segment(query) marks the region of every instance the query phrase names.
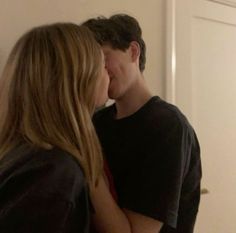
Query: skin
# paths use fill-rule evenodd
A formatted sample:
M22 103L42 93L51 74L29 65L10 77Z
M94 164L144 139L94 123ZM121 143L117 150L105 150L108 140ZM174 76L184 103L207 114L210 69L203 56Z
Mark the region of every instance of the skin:
M110 83L109 87L108 94L110 98L115 100L117 111L117 118L127 117L135 112L145 104L152 96L152 95L145 82L143 75L140 71L139 66L139 60L140 50L139 46L137 42L134 41L130 43L130 47L126 51L116 50L113 49L109 46L103 46L103 50L105 55L106 65L107 70L110 77Z

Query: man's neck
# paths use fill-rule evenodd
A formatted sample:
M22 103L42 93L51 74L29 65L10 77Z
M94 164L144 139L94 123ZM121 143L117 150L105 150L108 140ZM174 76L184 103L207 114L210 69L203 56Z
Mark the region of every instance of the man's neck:
M150 91L146 85L142 77L142 80L138 81L123 97L115 101L117 113L116 114L116 119L120 119L131 115L140 109L144 104L148 102L153 95L152 95Z

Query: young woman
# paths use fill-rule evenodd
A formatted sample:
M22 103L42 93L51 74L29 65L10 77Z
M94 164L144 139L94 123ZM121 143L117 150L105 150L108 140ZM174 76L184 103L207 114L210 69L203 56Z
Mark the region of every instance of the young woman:
M0 233L7 233L34 233L38 232L51 233L77 232L84 233L89 231L90 207L88 199L90 190L96 190L95 186L101 178L103 164L101 150L91 119L93 113L96 107L103 105L107 99L108 77L105 67L103 55L100 48L87 28L69 23L58 23L34 28L25 34L18 40L9 57L0 80L0 102L1 106L0 119Z

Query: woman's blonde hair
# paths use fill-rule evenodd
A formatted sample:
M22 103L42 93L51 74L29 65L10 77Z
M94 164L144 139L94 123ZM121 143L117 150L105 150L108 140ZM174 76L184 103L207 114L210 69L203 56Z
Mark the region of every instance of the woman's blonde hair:
M0 100L1 107L0 126L0 154L1 158L9 151L19 144L26 142L33 146L46 149L50 149L54 146L58 147L68 152L77 158L83 169L89 185L91 187L95 185L102 169L102 155L100 145L93 126L91 119L95 106L95 91L98 79L101 74L101 49L93 37L91 32L84 26L80 26L70 23L58 23L34 28L22 36L18 41L10 54L2 75L0 88L1 93Z

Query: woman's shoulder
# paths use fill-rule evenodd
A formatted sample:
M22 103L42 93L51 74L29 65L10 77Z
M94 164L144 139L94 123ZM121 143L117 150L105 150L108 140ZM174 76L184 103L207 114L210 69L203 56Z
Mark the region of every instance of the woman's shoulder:
M55 195L67 200L73 200L75 195L81 192L82 189L86 189L86 183L84 175L79 163L72 155L65 151L55 147L49 150L34 148L22 150L16 149L11 151L7 156L8 158L1 164L0 175L1 185L0 189L6 187L12 183L13 183L20 188L25 184L28 189L35 191L33 195Z
M78 160L72 155L64 150L57 147L53 147L50 149L39 148L26 145L21 145L11 150L2 160L0 164L1 170L13 168L17 168L17 170L32 170L42 167L50 167L50 168L58 171L63 170L67 170L71 172L75 172L82 171Z
M65 169L72 172L77 171L75 172L82 171L81 168L79 161L73 155L68 152L57 147L53 147L53 148L49 150L41 149L36 150L31 152L33 154L30 156L34 156L34 160L33 161L34 163L43 164L54 167L58 170L62 169L64 170Z

